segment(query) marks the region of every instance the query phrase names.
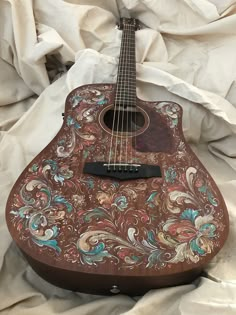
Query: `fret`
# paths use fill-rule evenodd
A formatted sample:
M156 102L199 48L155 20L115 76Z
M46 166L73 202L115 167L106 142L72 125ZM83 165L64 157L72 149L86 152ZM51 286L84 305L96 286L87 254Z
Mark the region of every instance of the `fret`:
M117 83L117 88L118 86L120 87L119 90L125 90L125 91L129 90L133 91L131 90L136 90L136 87L131 87L127 86L129 87L123 86L119 86L119 83L118 85Z
M120 84L126 85L127 84L132 85L136 84L136 77L129 77L128 75L124 75L120 74L119 79L117 82Z
M133 89L132 91L128 90L130 91L126 90L128 91L123 91L117 88L116 91L116 96L122 98L135 98L136 96L136 90Z
M123 92L118 94L117 92L117 98L118 96L121 97L136 97L136 91L133 91L133 93L123 93Z
M136 97L132 99L126 99L128 98L123 99L117 98L114 100L119 103L120 102L124 103L122 102L132 103L136 102Z
M132 99L130 98L115 98L115 102L118 103L136 103L136 99L138 98L134 97Z
M129 70L129 75L133 76L136 75L136 70L134 74L134 67L129 67L128 65L125 67L126 66L118 67L118 69L124 71L122 72L127 72L127 67Z
M122 82L118 82L117 85L117 91L119 88L119 90L128 92L131 91L129 92L134 91L136 91L136 81L135 81L131 83L129 81L127 84L127 81L124 85L124 81L122 84Z
M136 93L135 95L129 96L116 95L116 99L121 99L123 102L124 99L131 100L136 99Z
M121 73L128 75L129 77L136 78L136 73L134 74L135 73L131 73L133 72L131 68L126 68L128 67L124 68L120 68L118 69L119 71L119 73L123 74Z
M132 42L135 46L135 40L132 38L134 37L128 36L125 35L124 38L124 42L125 40L129 40L129 42Z
M129 46L127 46L127 50L128 50L132 52L134 52L136 50L136 46L134 43L134 45L129 41L127 45Z
M128 64L128 61L126 65L121 65L117 68L120 69L127 69L128 66L130 70L130 73L134 73L132 74L136 73L136 67L134 63L133 65L130 61Z
M121 90L127 91L128 90L133 91L131 90L136 90L136 80L130 81L131 80L125 81L126 80L120 81L120 79L117 83L117 88L116 86L117 90L119 88Z
M122 76L122 74L120 71L120 77L122 78L122 82L129 80L127 81L131 82L129 81L136 82L136 76L132 75L128 75L128 74L124 72ZM127 79L128 80L125 79L126 77Z
M132 56L132 58L135 54L135 49L131 49L133 50L129 49L129 51L127 48L126 52L126 56L125 57L129 56L127 57ZM122 57L124 55L121 55L121 59Z
M122 101L126 100L130 100L131 101L136 100L136 95L126 97L122 97L121 95L118 96L117 94L116 99L117 100L122 100Z
M127 89L118 88L120 89L118 90L122 92L122 94L124 94L128 93L130 95L136 95L136 89L131 89L133 90Z
M116 100L120 100L125 101L123 100L128 100L132 101L136 99L136 95L134 95L131 97L132 96L127 97L123 97L119 95L119 97L117 94L116 99Z
M124 84L124 82L122 83L123 82L118 82L116 88L118 90L124 92L128 92L126 93L131 92L132 94L132 91L136 91L136 82L134 82L130 84L129 82Z
M123 76L128 77L126 78L136 80L136 74L135 76L127 73L128 72L123 71L122 73L122 71L118 71L120 76L124 79Z
M128 76L122 76L122 75L121 73L118 81L119 86L120 85L128 85L130 86L136 84L136 75L135 77L133 76L134 77Z
M116 88L122 91L135 91L136 89L136 84L135 86L136 81L133 82L133 84L128 84L131 82L126 83L128 82L124 82L120 81L122 82L117 82L117 84Z
M130 45L130 42L126 41L128 42L124 44L127 45L126 48L128 50L132 52L134 52L136 48L136 46L131 46L133 47L127 46Z
M136 100L132 101L124 100L120 101L122 100L115 100L115 105L118 106L127 105L131 106L136 104Z
M119 98L125 99L123 98L127 99L125 98L130 98L131 99L136 98L136 93L131 94L127 95L126 93L125 96L122 92L122 94L118 94L117 92L116 97Z
M136 94L134 91L133 93L125 94L124 93L120 94L122 93L118 94L117 92L117 97L124 98L128 98L126 97L132 98L136 98Z
M131 85L129 80L128 82L124 80L122 81L117 82L117 88L119 88L121 90L126 90L124 91L131 90L129 91L136 90L136 80L134 81L132 81Z
M136 95L123 97L120 95L118 96L117 94L116 99L117 100L121 100L122 101L127 100L131 101L136 100Z
M129 95L117 94L116 93L116 98L119 99L125 99L123 98L128 99L136 99L136 94Z
M135 76L136 78L136 72L134 73L133 69L130 67L120 67L118 68L121 72L122 71L130 76L134 77ZM129 70L128 74L127 72L127 68Z
M130 75L127 73L119 71L119 75L123 78L122 82L123 80L124 82L124 77L123 76L127 77L129 80L131 79L135 81L136 81L136 76L132 75Z
M127 60L125 59L128 59L128 62L131 63L131 62L135 64L137 62L134 62L135 58L136 53L135 55L135 53L131 54L130 54L127 52L125 57L121 56L120 59L122 60L123 59Z
M126 99L130 99L131 100L136 99L136 94L130 95L123 95L119 94L119 96L117 93L116 98L117 99L122 99L122 100Z
M118 81L117 83L117 87L120 86L118 87L123 87L125 90L127 86L127 88L132 88L134 85L134 89L136 89L136 79L133 78L133 79L126 76L124 78L121 76Z
M122 94L124 93L120 94L116 93L116 97L119 98L123 98L121 99L126 98L130 98L131 99L136 98L136 92L134 95L134 92L131 96L131 94L127 95Z
M127 90L124 90L126 91L119 89L119 88L118 86L116 90L117 92L116 94L121 96L125 95L126 96L133 96L135 95L136 97L136 89L130 90L131 89Z
M135 68L128 65L125 67L126 66L118 67L118 70L122 70L123 72L127 72L127 67L129 70L129 74L134 76L134 70ZM136 70L135 73L136 75Z
M133 101L136 100L136 95L132 97L127 97L123 98L119 96L119 98L117 95L116 100L117 101L122 101L123 102L125 100L129 101Z
M125 34L124 37L125 38L132 39L135 43L133 36L127 36L127 34Z
M135 65L132 60L128 60L130 61L126 61L126 65L123 65L123 64L118 67L121 68L126 68L128 66L132 66L133 68L133 73L136 67L135 66Z
M116 89L123 92L129 92L136 91L136 81L135 81L131 83L130 82L126 83L125 83L121 81L122 82L117 82L117 84Z
M118 85L116 88L116 94L119 95L129 95L127 96L132 95L130 96L136 95L136 89L132 88L134 89L129 89L123 90L125 89L120 89Z

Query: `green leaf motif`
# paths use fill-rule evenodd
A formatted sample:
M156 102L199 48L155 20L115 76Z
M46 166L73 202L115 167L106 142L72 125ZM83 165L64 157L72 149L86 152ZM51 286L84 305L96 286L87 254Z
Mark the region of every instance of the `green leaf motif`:
M180 218L182 219L191 221L193 224L196 218L199 214L200 213L196 210L194 210L189 208L185 210L184 210L181 215Z

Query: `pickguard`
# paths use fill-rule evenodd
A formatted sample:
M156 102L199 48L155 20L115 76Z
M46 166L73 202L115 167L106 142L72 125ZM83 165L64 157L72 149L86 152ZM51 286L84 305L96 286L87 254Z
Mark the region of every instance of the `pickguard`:
M136 150L142 152L158 152L173 153L175 149L174 141L173 136L170 129L165 120L161 116L161 115L151 108L146 108L145 110L148 114L150 119L148 128L141 134L136 136L133 140L133 144Z

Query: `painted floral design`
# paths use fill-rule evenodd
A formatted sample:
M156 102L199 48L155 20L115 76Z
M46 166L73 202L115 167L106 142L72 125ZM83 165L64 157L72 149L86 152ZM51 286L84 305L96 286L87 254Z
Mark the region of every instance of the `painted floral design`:
M167 102L162 102L157 105L154 107L158 110L157 111L162 113L168 117L170 122L170 128L173 128L177 126L178 124L178 119L179 105L172 103L171 104Z
M168 182L173 183L175 180L177 176L177 174L173 167L169 167L165 172L165 176L166 182Z
M15 201L14 207L18 207L17 211L13 208L10 213L14 215L14 219L19 223L17 223L21 230L25 229L31 236L32 241L39 246L46 246L53 249L57 252L61 251L56 238L58 236L59 230L67 213L71 213L72 209L72 204L63 197L52 192L47 183L32 176L29 180L29 182L22 187L20 194Z
M43 163L43 168L42 172L46 175L44 176L47 177L47 172L49 172L53 177L55 181L55 182L59 182L62 186L66 179L70 179L73 175L73 171L69 170L69 166L65 164L58 166L57 162L55 160L51 160L45 160Z
M194 262L196 262L199 260L199 256L204 255L211 252L213 248L213 241L212 241L215 236L216 229L216 225L212 215L207 215L203 216L199 215L199 211L191 209L185 209L181 214L179 218L176 218L167 220L163 227L163 232L159 232L158 238L161 243L170 247L175 247L176 255L171 260L171 262L175 262L184 261L185 259L189 259Z
M140 179L134 182L121 182L108 178L98 178L83 173L83 161L106 161L109 152L110 135L100 128L98 119L100 111L108 104L112 104L112 86L108 86L91 90L84 88L74 91L70 99L63 133L57 138L48 155L39 155L31 164L21 183L20 192L15 192L12 201L10 215L13 226L19 233L19 241L29 243L30 250L35 251L35 247L59 261L63 259L69 263L91 266L98 266L109 260L122 269L148 268L160 269L184 262L197 263L201 258L217 249L219 236L224 227L221 222L224 215L216 191L205 171L201 171L201 165L189 154L178 130L179 126L180 108L177 104L165 102L152 103L152 110L159 114L172 131L177 143L178 151L174 154L169 154L168 158L162 152L158 153L132 152L133 148L132 139L119 139L117 151L121 157L130 152L135 156L135 163L147 163L161 165L163 178Z

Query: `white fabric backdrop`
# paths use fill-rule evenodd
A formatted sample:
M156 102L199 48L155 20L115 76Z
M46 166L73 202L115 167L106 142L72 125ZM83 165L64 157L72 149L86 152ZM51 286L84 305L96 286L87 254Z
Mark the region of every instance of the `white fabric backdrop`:
M236 85L236 0L116 0L34 0L0 0L0 310L1 314L52 314L143 315L155 314L176 315L214 314L230 315L236 314L236 249L234 245L236 237ZM133 298L122 295L106 297L75 293L57 288L40 279L27 264L11 241L5 222L5 204L11 188L23 169L46 145L55 136L61 125L65 99L71 89L84 84L106 82L115 82L120 45L121 32L114 27L119 16L131 16L139 19L144 25L136 34L137 56L137 93L140 98L148 100L173 100L181 104L184 110L183 126L185 137L216 181L225 199L230 215L230 234L225 246L206 269L206 277L199 278L193 284L151 291L141 297Z

